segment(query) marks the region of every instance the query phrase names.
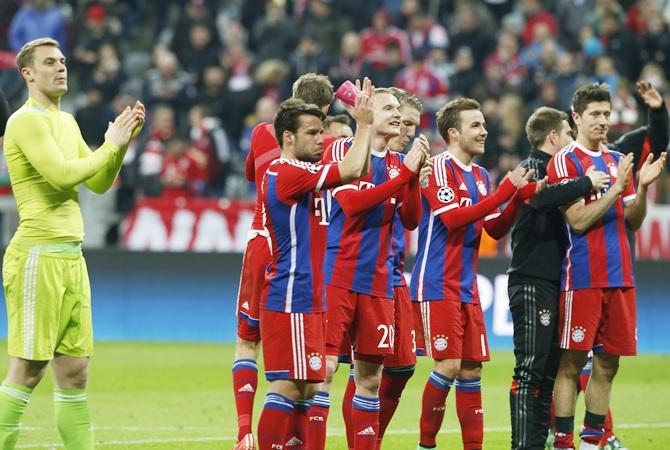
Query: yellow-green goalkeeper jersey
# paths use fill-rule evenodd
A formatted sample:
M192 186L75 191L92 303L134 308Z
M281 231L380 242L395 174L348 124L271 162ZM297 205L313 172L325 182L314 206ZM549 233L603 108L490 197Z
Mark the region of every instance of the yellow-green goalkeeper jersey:
M110 188L120 169L126 151L107 141L95 152L91 151L83 139L74 117L54 106L48 107L29 98L25 104L9 118L4 139L4 152L13 191L17 204L19 216L19 227L11 241L22 244L53 242L81 242L84 236L83 221L78 200L78 185L84 182L88 188L97 193L103 193Z

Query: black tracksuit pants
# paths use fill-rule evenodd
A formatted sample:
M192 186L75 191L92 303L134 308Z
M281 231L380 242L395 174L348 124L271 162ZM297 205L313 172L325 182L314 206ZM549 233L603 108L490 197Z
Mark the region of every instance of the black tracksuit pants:
M553 388L560 358L560 351L557 340L559 290L558 286L552 286L547 283L520 284L509 284L508 290L514 327L514 351L516 361L512 387L510 391L510 399L512 434L512 450L526 449L543 450L549 425Z

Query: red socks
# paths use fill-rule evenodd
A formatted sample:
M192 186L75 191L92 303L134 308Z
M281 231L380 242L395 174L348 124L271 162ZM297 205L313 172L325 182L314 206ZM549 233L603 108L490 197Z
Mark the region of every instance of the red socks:
M310 449L319 450L325 450L326 434L326 425L330 407L330 402L329 393L321 391L318 391L312 400L312 404L309 410L308 417L308 425Z
M352 365L350 372L344 395L342 405L342 411L346 434L348 447L350 449L354 449L354 435L352 425L352 408L353 398L355 394L354 369Z
M420 421L420 444L425 447L432 447L436 446L436 436L441 427L444 415L446 399L454 380L438 373L434 370L429 377L424 389L422 400L422 411Z
M238 441L247 434L252 433L252 417L254 401L258 380L258 373L256 361L252 359L241 359L235 361L233 365L232 373L234 394L237 412L238 426Z
M414 372L414 366L406 366L408 367L390 368L383 370L379 393L380 400L379 431L379 440L380 442L399 404L401 395L408 381L412 376Z
M286 444L285 442L284 448L288 450L306 450L309 448L308 443L308 414L311 404L310 400L298 400L295 404L293 412L289 424L287 433L285 437Z
M478 450L482 449L483 443L483 413L481 393L481 378L472 378L468 379L456 378L456 407L461 429L462 438L464 450Z
M351 416L352 430L354 434L354 450L376 450L377 446L377 440L379 433L379 416L380 402L378 397L366 397L359 395L354 395Z
M286 433L294 408L294 402L291 400L277 393L267 393L264 405L258 426L258 438L259 450L270 450L284 447Z

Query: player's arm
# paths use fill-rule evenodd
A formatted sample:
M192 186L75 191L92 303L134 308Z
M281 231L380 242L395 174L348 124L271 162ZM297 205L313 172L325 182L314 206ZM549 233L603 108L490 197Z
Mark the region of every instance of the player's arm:
M359 190L355 185L350 185L354 188L335 189L333 193L345 214L351 217L366 213L385 201L409 184L412 179L416 179L424 158L423 144L414 144L405 158L400 168L400 174L396 177L386 181L372 188Z
M400 202L398 206L398 213L403 227L409 230L414 230L420 223L422 212L420 180L428 180L432 173L433 163L432 159L426 157L420 169L418 178L413 178L405 187L401 193L400 198ZM423 142L424 150L427 156L429 153L429 144L427 138L422 134L417 138Z
M128 142L111 155L104 167L84 182L87 187L92 191L98 194L103 194L112 186L121 169L130 140L137 136L141 130L144 120L144 116L145 112L143 103L137 102L134 108L137 108L138 117L140 121L135 127ZM87 157L92 153L80 133L79 138L79 153L81 158ZM109 129L105 136L107 141Z
M259 124L252 129L252 134L250 140L249 150L246 157L245 162L245 176L247 180L252 182L255 181L255 170L254 149L257 145L258 135L260 134L263 124Z
M650 154L644 162L640 171L637 191L634 195L633 201L625 201L633 195L633 182L631 177L627 191L628 195L624 194L624 209L625 217L629 227L636 232L641 226L646 216L647 206L647 196L648 186L652 184L663 172L666 161L667 153L663 152L656 161L652 162L654 156Z
M0 139L4 136L7 121L10 115L9 105L1 89L0 90Z
M457 229L477 221L496 211L500 205L511 198L516 191L515 185L506 177L493 195L471 206L461 206L458 192L453 180L447 176L443 161L438 159L434 161L433 174L429 179L428 186L423 189L423 194L435 216L439 218L449 230Z
M374 94L374 88L367 77L363 83L362 93L356 97L355 105L351 113L352 116L356 122L356 130L352 144L349 150L338 165L339 172L343 183L348 183L357 179L366 174L369 169L371 148L373 116Z
M542 180L539 182L529 182L534 174L534 170L527 170L518 185L517 190L510 201L504 209L502 213L497 214L490 214L484 222L484 227L489 235L496 240L500 239L508 233L515 221L519 208L525 201L544 189L547 180ZM487 187L490 191L490 183L488 175L486 174Z
M574 231L580 234L584 233L603 217L606 212L610 209L626 189L632 171L633 155L629 154L620 159L619 164L617 181L597 200L592 202L587 205L583 200L577 201L570 205L561 208L567 223ZM550 181L557 177L554 166L550 164L549 177ZM567 157L566 162L571 161Z

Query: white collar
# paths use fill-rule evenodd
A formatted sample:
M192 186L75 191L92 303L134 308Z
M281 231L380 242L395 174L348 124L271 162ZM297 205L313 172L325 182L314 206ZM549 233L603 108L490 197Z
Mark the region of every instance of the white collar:
M447 152L447 153L450 159L454 161L461 169L465 171L470 172L472 171L472 164L466 164L462 162L458 159L452 154L448 151Z
M371 150L371 154L374 156L383 158L387 156L386 155L388 151L387 149L382 150L384 151Z

